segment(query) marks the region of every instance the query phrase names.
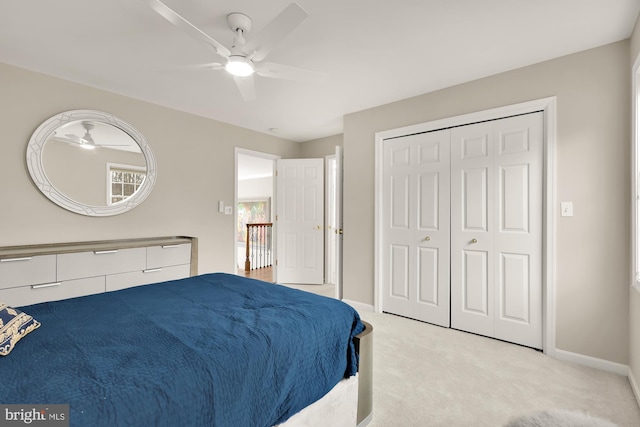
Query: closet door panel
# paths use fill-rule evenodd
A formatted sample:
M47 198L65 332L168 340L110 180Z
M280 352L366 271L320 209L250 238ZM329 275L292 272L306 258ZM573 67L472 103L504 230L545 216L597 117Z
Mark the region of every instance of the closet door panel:
M495 166L497 173L496 191L498 211L495 220L496 224L494 265L496 270L495 301L497 311L495 315L495 337L504 340L535 348L542 348L542 276L543 158L543 113L534 113L496 121L494 133L495 149Z
M384 267L383 282L383 311L401 315L444 326L449 326L449 208L450 204L449 131L439 131L393 139L384 142L383 151L384 158L383 177L384 184L383 203L388 210L383 223L384 235L383 244L384 258L389 260L389 265Z
M452 327L536 348L542 348L542 334L542 180L543 118L541 113L533 113L452 129L452 267Z
M492 125L488 122L455 128L451 130L451 265L451 327L487 336L493 336L493 285L494 268L492 262L493 238L494 190L492 183L494 178Z

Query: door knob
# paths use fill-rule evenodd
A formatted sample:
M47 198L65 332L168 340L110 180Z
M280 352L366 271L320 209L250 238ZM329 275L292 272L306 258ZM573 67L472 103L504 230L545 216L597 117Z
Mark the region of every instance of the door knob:
M315 226L314 229L315 230L321 230L322 226L318 225L319 226Z
M478 242L479 241L475 238L474 237L471 241L472 244L474 244Z
M430 236L426 236L424 239L424 241L430 241L431 240Z
M341 229L337 229L335 230L336 234L342 235L343 233L343 229L339 228Z

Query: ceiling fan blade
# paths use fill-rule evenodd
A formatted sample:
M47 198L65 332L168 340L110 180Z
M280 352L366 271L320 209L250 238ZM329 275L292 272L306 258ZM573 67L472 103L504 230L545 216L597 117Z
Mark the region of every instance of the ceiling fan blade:
M78 144L82 143L80 141L76 141L72 139L65 137L54 136L50 138L52 139L52 140L65 143L74 144Z
M84 139L77 135L73 134L66 134L64 138L63 137L59 137L59 139L66 139L71 142L75 143L80 144L84 143Z
M307 12L296 3L292 3L270 22L254 37L245 44L243 50L246 53L255 61L260 61L265 58L272 49L274 47L300 24L308 16Z
M197 39L211 45L215 48L217 54L226 58L230 55L230 51L223 45L196 27L176 12L158 0L143 0L156 12L173 24Z
M241 77L235 76L234 79L243 99L246 101L254 101L256 98L256 94L254 81L253 76Z
M209 71L214 70L220 70L225 68L225 65L220 63L207 63L203 64L179 65L171 68L177 70L181 70L200 71L204 70Z
M309 70L267 62L261 62L256 65L256 74L263 77L275 78L289 80L311 83L320 83L326 80L328 76L326 74Z

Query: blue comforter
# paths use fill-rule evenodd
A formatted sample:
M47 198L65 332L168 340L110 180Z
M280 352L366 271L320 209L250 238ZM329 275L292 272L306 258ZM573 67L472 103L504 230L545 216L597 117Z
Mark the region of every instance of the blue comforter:
M340 301L276 285L232 275L217 273L90 296L22 307L43 325L20 341L9 356L0 359L0 403L33 404L70 404L71 426L174 426L269 427L284 421L304 407L319 399L343 378L356 374L358 364L352 338L364 329L356 311Z

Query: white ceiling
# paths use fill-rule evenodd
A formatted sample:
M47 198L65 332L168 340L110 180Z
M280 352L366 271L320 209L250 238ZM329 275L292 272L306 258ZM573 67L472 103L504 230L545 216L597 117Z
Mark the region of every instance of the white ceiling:
M271 177L273 174L274 161L265 158L241 154L238 154L237 169L238 179L239 181L251 179L255 179Z
M231 78L223 71L194 70L186 66L220 61L211 48L180 30L154 12L141 0L0 0L0 61L139 99L266 133L272 128L278 129L275 135L289 140L304 141L341 133L343 115L512 69L629 38L640 9L639 0L297 0L310 16L269 54L267 61L326 73L327 80L314 84L256 77L257 101L247 102L242 100ZM252 17L254 27L248 39L289 4L290 0L166 0L166 4L228 48L234 38L226 23L227 14L240 11Z

